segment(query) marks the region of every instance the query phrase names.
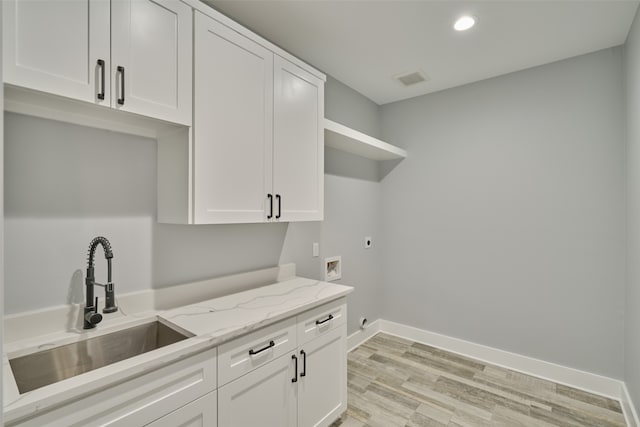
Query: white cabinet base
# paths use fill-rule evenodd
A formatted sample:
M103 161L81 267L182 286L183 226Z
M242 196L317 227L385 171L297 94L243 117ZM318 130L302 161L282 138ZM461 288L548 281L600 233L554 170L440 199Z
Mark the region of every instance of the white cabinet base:
M243 376L219 389L219 426L264 426L297 427L297 384L291 381L296 377L295 362L291 354L286 354L262 367Z
M324 427L328 426L340 417L347 410L347 374L346 325L342 325L330 332L305 344L300 352L304 351L303 360L306 356L306 369L305 376L301 376L298 388L298 427Z

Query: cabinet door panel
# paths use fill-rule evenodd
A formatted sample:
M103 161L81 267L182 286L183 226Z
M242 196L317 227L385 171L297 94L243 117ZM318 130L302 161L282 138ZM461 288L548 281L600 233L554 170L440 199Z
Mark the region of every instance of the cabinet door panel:
M219 409L218 413L219 427L258 426L296 427L296 416L296 387L297 383L291 382L295 375L295 368L291 353L287 354L248 374L218 389L219 398L218 403Z
M4 82L83 101L103 103L109 105L110 27L110 8L108 0L68 0L64 1L30 0L8 0L2 2L3 16ZM96 97L101 89L99 59L105 61L105 96L103 101Z
M192 11L190 7L180 1L162 0L113 0L112 5L112 68L111 76L113 84L112 105L119 109L177 123L190 125L192 120ZM122 74L117 67L124 67L124 86ZM117 102L124 97L124 103Z
M274 70L274 191L280 195L282 204L281 221L323 220L324 154L324 132L323 128L324 106L324 82L281 57L275 56Z
M301 348L306 354L306 375L300 377L298 394L299 398L298 405L299 427L323 427L328 426L337 419L347 409L346 334L346 324L329 333L306 344Z
M217 393L214 391L206 395L149 424L149 427L217 427Z
M265 222L267 212L267 194L271 192L273 68L273 55L270 51L210 18L196 12L195 55L195 104L194 141L195 177L194 182L195 196L194 223L232 223Z

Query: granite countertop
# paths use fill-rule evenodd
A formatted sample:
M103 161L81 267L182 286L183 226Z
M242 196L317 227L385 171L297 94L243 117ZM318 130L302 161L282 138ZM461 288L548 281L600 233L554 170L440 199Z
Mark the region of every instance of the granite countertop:
M5 422L33 415L128 378L145 373L218 345L226 341L346 295L352 291L353 287L295 277L277 283L164 311L149 311L118 316L111 321L102 323L94 330L82 333L61 332L5 344L3 359L3 402ZM9 357L14 357L146 323L157 319L195 336L186 340L91 371L20 395L9 364Z

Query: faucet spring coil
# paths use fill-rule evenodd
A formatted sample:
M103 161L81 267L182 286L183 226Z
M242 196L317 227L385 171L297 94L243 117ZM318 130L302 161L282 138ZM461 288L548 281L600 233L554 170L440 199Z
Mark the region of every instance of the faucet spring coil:
M89 246L88 257L88 263L89 267L94 267L94 262L95 252L99 244L103 246L104 252L105 254L105 258L109 259L113 258L113 254L112 249L110 243L106 238L102 236L98 236L91 241Z

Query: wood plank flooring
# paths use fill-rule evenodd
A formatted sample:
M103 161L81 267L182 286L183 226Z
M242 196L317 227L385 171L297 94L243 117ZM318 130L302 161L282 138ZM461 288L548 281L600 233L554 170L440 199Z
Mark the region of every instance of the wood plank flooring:
M380 333L348 354L348 409L346 415L331 427L351 427L483 427L487 426L506 427L539 426L544 427L626 427L619 402L531 376L480 362L432 347Z

